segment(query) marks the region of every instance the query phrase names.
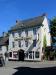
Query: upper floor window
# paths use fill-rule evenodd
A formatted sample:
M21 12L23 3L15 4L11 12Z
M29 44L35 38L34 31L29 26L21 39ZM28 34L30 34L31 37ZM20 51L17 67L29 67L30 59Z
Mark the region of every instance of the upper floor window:
M19 32L19 37L21 37L21 32Z
M25 43L26 47L28 47L28 40L26 40Z
M21 41L19 39L18 44L20 48L21 46Z
M2 50L2 47L0 45L0 50Z
M22 31L18 32L19 37L21 37L21 32Z
M39 39L39 32L38 34L38 41Z
M39 32L37 35L37 39L39 42Z
M15 34L13 31L12 34L13 38Z
M33 47L36 47L36 40L37 39L33 40Z
M28 30L25 30L26 36L28 36Z
M33 34L36 34L36 28L33 28Z
M15 45L15 42L12 42L12 46L14 49Z

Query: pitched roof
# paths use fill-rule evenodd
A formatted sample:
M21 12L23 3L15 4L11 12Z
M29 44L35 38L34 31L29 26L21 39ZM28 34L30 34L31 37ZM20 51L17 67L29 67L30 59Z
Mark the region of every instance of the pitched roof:
M18 24L12 27L11 27L10 31L13 30L24 28L29 27L36 26L40 26L42 23L44 19L44 16L40 16L36 17L29 19L18 22Z
M0 40L0 46L8 45L8 39L10 38L6 37L2 37Z

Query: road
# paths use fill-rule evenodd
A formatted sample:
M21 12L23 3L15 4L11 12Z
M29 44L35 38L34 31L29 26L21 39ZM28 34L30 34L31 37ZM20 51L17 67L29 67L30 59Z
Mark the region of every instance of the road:
M6 65L4 67L0 67L0 73L1 75L18 75L18 74L20 75L20 74L23 74L24 73L24 75L26 75L27 73L32 74L32 73L35 74L35 73L38 73L38 75L39 75L39 73L41 74L41 73L44 73L43 75L45 75L45 71L47 75L50 71L51 75L54 75L54 73L56 73L56 61L43 61L43 62L18 62L18 61L9 61L9 62L6 62ZM53 73L53 74L52 73ZM56 74L55 75L56 75Z

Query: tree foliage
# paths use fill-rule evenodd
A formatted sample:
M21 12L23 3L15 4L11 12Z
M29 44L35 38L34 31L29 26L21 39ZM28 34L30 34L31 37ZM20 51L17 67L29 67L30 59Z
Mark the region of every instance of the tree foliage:
M56 17L55 17L51 20L50 21L50 31L52 39L52 43L53 45L56 41Z
M47 45L46 36L47 35L44 35L43 42L43 48L45 49Z

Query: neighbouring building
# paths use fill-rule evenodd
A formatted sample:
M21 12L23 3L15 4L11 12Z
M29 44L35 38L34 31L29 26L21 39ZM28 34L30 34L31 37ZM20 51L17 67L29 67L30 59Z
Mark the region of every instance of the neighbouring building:
M4 54L7 54L8 50L9 41L9 37L7 36L3 36L1 37L0 38L0 56L3 56L4 60L6 59L6 55ZM7 58L8 60L8 57Z
M46 15L44 15L36 17L21 21L16 21L16 25L12 27L11 28L8 32L9 32L9 47L8 51L9 55L9 60L22 60L23 57L24 59L25 60L40 61L41 61L41 59L43 55L43 44L44 36L46 36L46 38L47 46L51 46L50 37L48 21L46 17Z

